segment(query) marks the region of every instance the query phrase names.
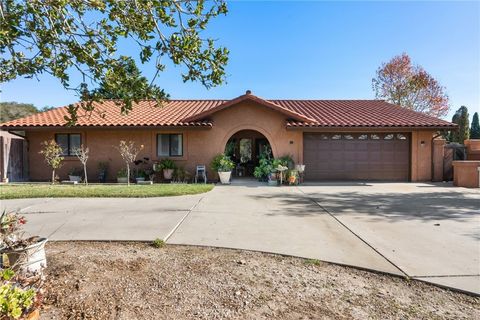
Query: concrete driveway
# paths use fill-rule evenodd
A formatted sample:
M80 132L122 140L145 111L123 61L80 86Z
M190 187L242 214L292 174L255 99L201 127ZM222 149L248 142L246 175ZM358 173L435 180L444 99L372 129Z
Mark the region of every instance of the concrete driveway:
M156 238L166 239L168 243L215 246L265 251L322 260L416 278L421 280L480 294L480 191L452 187L448 184L396 183L327 183L294 187L268 187L252 181L241 181L228 186L218 186L211 192L201 195L165 198L129 199L31 199L2 201L2 208L17 208L28 217L28 232L47 236L53 240L152 240Z

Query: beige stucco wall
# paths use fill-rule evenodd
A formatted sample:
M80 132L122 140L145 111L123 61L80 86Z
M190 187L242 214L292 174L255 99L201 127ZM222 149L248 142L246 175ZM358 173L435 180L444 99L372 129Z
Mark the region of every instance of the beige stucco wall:
M99 161L110 161L108 180L115 180L117 171L124 167L123 163L118 152L115 148L121 140L130 140L135 141L137 145L145 145L138 158L147 157L153 160L159 160L156 156L156 134L161 133L178 132L183 133L184 145L184 156L180 158L173 158L179 166L183 167L193 174L197 165L205 164L209 168L212 158L217 154L223 152L228 139L235 133L241 130L256 130L262 133L270 142L274 156L291 155L296 163L303 163L303 130L286 130L285 126L286 116L278 112L252 102L246 101L239 104L212 114L213 128L209 129L184 128L167 130L158 128L142 129L131 128L127 129L110 129L106 128L84 129L40 129L27 131L27 138L29 143L30 171L30 180L48 180L50 176L50 171L44 163L42 157L39 153L41 142L53 138L55 133L63 132L82 133L82 142L89 147L91 156L88 165L88 173L91 181L97 180L97 166ZM432 152L431 147L434 131L422 131L403 130L399 132L411 132L411 181L430 181L432 177ZM73 166L80 166L80 162L73 157L65 159L65 164L59 171L59 179L66 179L69 169ZM216 174L209 169L209 179L216 179Z

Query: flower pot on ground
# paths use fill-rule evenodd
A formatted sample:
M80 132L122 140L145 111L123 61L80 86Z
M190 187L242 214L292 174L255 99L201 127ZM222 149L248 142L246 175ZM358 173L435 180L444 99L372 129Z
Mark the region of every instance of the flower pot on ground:
M162 170L163 176L165 180L172 180L173 175L175 168L176 170L176 165L174 161L170 159L162 159L158 164L158 166L157 171L158 169Z
M117 182L120 183L126 183L128 182L127 171L126 169L122 169L118 171L117 176Z
M234 162L230 160L230 158L224 154L218 154L213 160L211 164L212 169L218 173L220 180L221 184L228 184L230 183L231 173L232 170L235 166Z
M0 262L0 267L3 268L15 266L15 269L21 272L33 273L37 273L47 266L45 250L45 245L48 240L47 238L35 237L23 240L17 247L1 249L1 251L3 258Z
M77 182L81 182L82 178L82 170L81 168L73 167L69 172L69 180L72 181Z

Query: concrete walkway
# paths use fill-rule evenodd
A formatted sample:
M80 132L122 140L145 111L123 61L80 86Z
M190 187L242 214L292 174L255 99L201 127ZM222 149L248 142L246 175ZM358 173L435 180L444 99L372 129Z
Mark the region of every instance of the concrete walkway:
M421 280L480 294L480 192L441 184L387 183L366 184L360 183L335 183L276 188L250 181L241 181L228 186L218 186L211 192L201 195L163 198L126 199L31 199L2 201L1 208L18 209L30 220L27 225L29 233L47 236L53 240L151 240L161 238L172 244L204 245L264 251L316 259L417 278Z

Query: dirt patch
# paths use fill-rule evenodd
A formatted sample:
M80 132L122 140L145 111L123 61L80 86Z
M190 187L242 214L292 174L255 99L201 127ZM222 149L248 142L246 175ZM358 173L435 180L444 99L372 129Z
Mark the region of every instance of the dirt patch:
M480 313L480 299L435 287L427 284L315 261L247 251L181 246L169 246L159 249L140 243L58 242L47 244L48 259L46 304L41 319L274 319L396 319L400 318L431 319L473 319Z

